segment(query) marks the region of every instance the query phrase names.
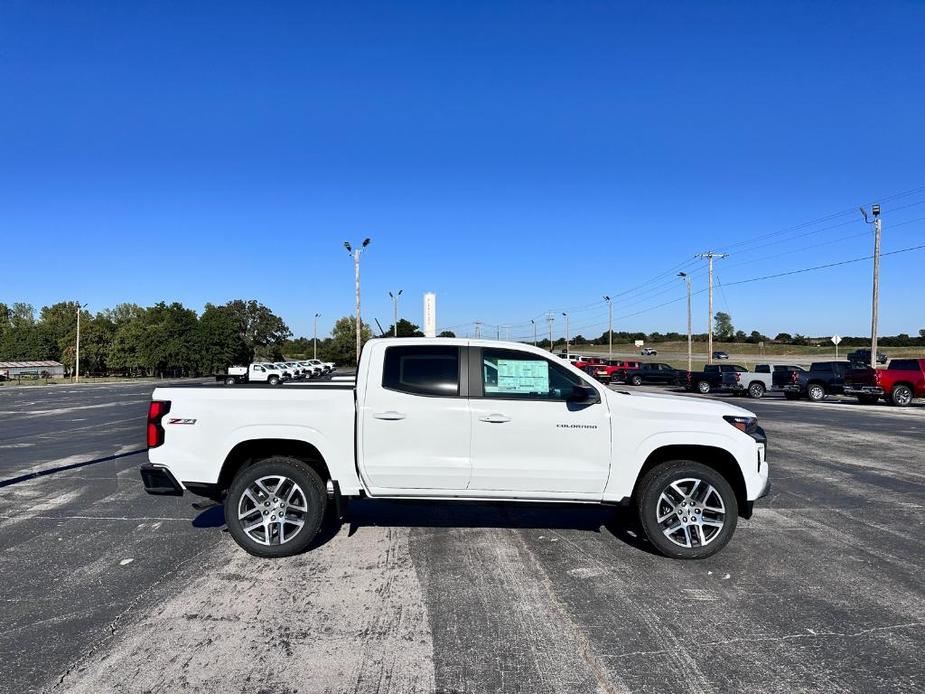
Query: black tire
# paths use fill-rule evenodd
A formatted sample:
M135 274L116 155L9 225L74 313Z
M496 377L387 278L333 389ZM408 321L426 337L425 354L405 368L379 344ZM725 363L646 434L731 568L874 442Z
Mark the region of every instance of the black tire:
M866 405L870 405L877 404L880 396L869 394L864 394L862 395L858 395L857 398L860 404Z
M910 386L903 384L897 384L891 392L890 401L893 405L900 407L906 407L912 402L913 396L913 392Z
M711 390L710 382L701 380L696 383L696 390L701 394L709 394Z
M634 499L640 524L649 541L659 552L668 557L682 559L703 559L720 551L732 537L737 523L738 505L735 493L727 480L715 470L695 461L677 460L663 463L648 471L640 482ZM672 483L692 479L701 480L698 490L703 489L703 483L711 486L722 501L723 510L722 527L708 538L712 526L700 525L700 530L704 532L707 543L701 546L697 530L683 531L681 527L675 537L682 538L688 532L692 533L689 547L677 544L666 535L664 525L658 522L659 515L671 509L663 504L662 496ZM704 519L703 499L695 509L697 520ZM670 516L664 523L671 523L671 519L675 519L676 527L683 525L681 519L687 517L678 513L678 517ZM690 506L682 509L680 503L675 509L684 513ZM709 502L714 505L716 497L711 494ZM687 527L696 529L696 523Z
M225 521L230 533L239 546L252 555L265 558L280 558L303 552L315 538L322 524L327 504L327 497L325 485L318 473L301 460L283 456L273 456L243 468L235 477L228 491L224 505ZM306 511L301 515L302 527L280 545L277 524L271 523L269 528L275 528L277 544L263 544L247 533L239 517L239 508L246 490L263 477L283 477L298 485L304 497ZM267 497L268 511L273 511L275 499ZM268 536L269 531L263 530L264 536L272 543L274 536ZM272 492L280 487L266 486ZM260 520L259 512L255 512L255 520Z
M273 375L268 378L268 381L269 385L275 386L279 384L280 380L278 376Z
M807 386L807 396L810 401L815 402L820 402L825 399L827 394L826 391L825 386L819 383L812 383Z
M800 399L800 394L796 392L785 391L784 393L785 399L793 401Z
M225 378L225 381L224 381L226 385L232 385L236 384L236 380L234 377L230 376Z
M763 383L759 382L754 382L749 385L747 392L749 397L753 399L760 399L764 395L765 391L765 387Z
M635 375L631 377L630 381L632 385L637 386L641 386L643 382L642 378L638 375Z

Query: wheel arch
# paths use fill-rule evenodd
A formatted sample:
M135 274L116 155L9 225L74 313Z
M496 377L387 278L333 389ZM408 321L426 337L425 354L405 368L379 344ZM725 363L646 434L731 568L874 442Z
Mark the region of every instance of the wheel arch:
M226 491L239 471L259 460L276 455L295 458L304 462L314 469L325 483L332 478L327 463L318 448L308 442L296 439L276 438L259 438L240 442L231 449L222 464L218 480L218 487L221 492Z
M720 447L705 445L671 444L659 447L650 453L640 469L633 488L632 499L637 498L641 481L649 471L667 462L679 460L688 460L700 463L714 470L721 475L730 483L736 496L740 517L750 518L752 505L748 502L745 481L739 464L734 456L728 451Z

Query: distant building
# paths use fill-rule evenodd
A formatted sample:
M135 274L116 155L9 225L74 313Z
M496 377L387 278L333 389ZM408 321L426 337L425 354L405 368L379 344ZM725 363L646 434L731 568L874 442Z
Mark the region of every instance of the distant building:
M425 337L436 337L436 297L435 293L429 292L424 294L424 327L423 331Z
M31 375L40 376L44 373L51 377L62 377L66 374L64 365L56 361L6 361L0 363L0 377L14 379L22 375Z

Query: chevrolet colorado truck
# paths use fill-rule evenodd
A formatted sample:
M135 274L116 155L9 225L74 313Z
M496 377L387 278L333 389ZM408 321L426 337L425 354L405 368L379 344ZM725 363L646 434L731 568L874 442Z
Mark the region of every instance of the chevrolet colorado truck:
M679 385L690 391L695 391L705 395L722 387L724 373L748 372L744 366L729 364L707 364L702 371L679 371Z
M753 502L767 492L766 437L753 413L728 404L669 395L614 392L582 371L538 348L515 343L458 339L382 338L366 342L354 382L334 381L239 388L199 386L155 388L147 422L148 461L140 470L148 493L181 495L186 491L222 502L229 533L244 550L260 557L283 557L305 550L316 536L329 503L337 510L350 498L385 499L492 500L632 505L645 534L656 550L675 558L702 558L718 552L731 538L739 516L749 517Z

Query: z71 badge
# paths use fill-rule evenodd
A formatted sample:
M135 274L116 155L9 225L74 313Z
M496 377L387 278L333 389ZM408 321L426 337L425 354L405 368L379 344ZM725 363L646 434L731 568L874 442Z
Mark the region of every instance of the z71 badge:
M198 420L194 418L168 418L168 424L189 425L194 425Z

